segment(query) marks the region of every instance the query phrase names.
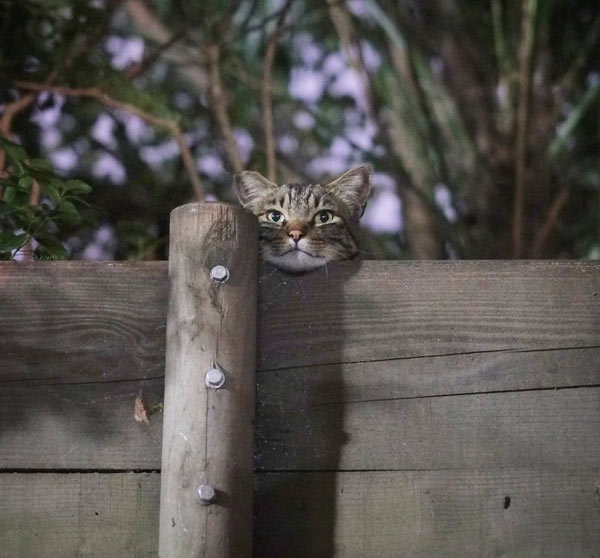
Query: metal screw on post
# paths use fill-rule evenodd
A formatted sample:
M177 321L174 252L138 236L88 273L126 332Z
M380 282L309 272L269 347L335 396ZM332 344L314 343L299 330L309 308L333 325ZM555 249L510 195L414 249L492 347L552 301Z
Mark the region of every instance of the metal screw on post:
M210 277L212 281L219 283L225 283L229 278L229 272L228 268L222 265L216 265L211 268L210 273Z
M208 388L213 389L218 389L224 385L225 381L225 375L222 371L217 368L211 368L206 374L205 379L205 383Z
M202 504L207 505L211 504L216 498L216 493L214 489L211 485L205 484L198 487L198 495L199 499Z

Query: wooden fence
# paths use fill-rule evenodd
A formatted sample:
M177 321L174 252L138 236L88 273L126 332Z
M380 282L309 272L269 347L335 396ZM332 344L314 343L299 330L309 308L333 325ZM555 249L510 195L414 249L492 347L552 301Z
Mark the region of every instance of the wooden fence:
M405 262L369 261L334 265L297 278L266 267L259 270L254 475L254 556L259 558L396 557L600 557L600 264L587 262ZM167 263L39 262L0 265L0 558L85 557L147 558L158 555L162 414L151 414L148 425L134 421L134 401L140 392L150 408L162 402L168 293Z

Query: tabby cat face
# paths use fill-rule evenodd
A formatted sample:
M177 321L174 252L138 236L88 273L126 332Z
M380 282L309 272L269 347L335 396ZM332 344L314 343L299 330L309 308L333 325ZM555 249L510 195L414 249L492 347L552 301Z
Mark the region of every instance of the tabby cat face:
M351 259L359 253L357 240L358 222L370 191L371 179L371 168L365 164L352 169L328 184L303 185L299 184L274 184L256 172L246 171L235 175L234 180L238 197L242 205L256 215L259 221L259 240L262 258L287 272L301 272L308 271L334 260Z

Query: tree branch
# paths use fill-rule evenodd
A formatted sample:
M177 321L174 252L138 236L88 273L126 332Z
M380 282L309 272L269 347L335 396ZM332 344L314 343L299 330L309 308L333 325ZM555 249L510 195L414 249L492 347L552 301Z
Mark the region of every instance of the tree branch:
M368 118L375 123L378 122L378 106L380 103L375 94L364 60L361 47L354 31L351 15L346 5L338 0L327 0L328 9L330 17L343 48L344 54L348 63L358 71L363 84L365 97L367 102L365 108Z
M561 212L566 204L570 195L570 184L565 184L560 190L554 199L542 226L535 235L530 252L532 258L538 258L542 255L542 250L557 222Z
M11 137L12 120L17 114L28 107L35 99L36 95L32 94L28 94L10 103L5 105L0 120L0 134L7 138ZM6 164L6 155L4 150L0 149L0 177L6 176L5 166ZM0 198L2 195L2 188L0 185Z
M217 44L211 44L206 49L208 62L209 76L209 97L216 121L218 127L224 143L224 148L230 163L235 173L240 172L244 170L244 164L235 139L227 110L227 102L225 93L223 89L220 66L220 46Z
M370 77L362 58L362 52L353 32L350 16L345 7L340 5L334 0L329 0L333 20L346 52L355 57L355 62L365 79L368 104L367 113L379 126L379 135L389 154L393 174L397 177L398 193L403 202L402 208L407 239L412 257L419 259L439 259L445 255L438 230L447 228L447 221L439 209L432 201L432 188L436 180L428 160L424 165L426 157L417 155L425 154L426 148L420 129L411 135L415 142L412 147L407 139L404 115L423 109L423 105L413 103L423 92L416 82L415 68L411 66L406 41L392 20L375 0L364 1L371 15L386 34L392 67L395 71L399 93L391 99L391 110L382 110L383 101L371 84Z
M513 61L506 43L502 2L501 0L491 0L491 12L494 43L494 49L497 63L498 77L498 85L502 94L497 97L498 108L497 125L502 134L508 134L514 126L513 99L513 81L512 77L515 73Z
M436 3L441 19L452 24L441 25L439 37L440 55L444 61L448 87L478 151L488 164L503 157L502 149L497 149L501 144L498 140L487 86L481 80L482 62L473 54L478 51L478 46L473 44L474 40L461 15L456 0L440 0ZM452 28L452 35L448 32Z
M188 44L184 45L174 42L161 52L165 58L177 66L180 73L197 91L205 92L208 84L208 79L201 65L202 59L202 50ZM126 0L124 4L127 12L141 35L155 42L163 47L173 41L173 34L148 7L143 0Z
M67 96L93 99L99 103L110 108L123 111L132 114L154 126L164 130L171 134L179 146L183 163L193 188L197 200L201 202L204 198L203 185L197 170L194 159L179 126L175 121L158 117L141 109L134 105L113 98L99 88L74 88L48 85L22 81L14 81L15 85L21 89L38 92L47 91Z
M44 82L45 85L50 85L56 80L58 76L71 67L76 59L81 55L89 50L101 39L102 35L103 25L98 25L92 33L85 38L79 45L75 44L71 50L69 56L57 66L54 70L50 72ZM27 94L13 102L5 105L0 121L0 134L7 138L11 138L12 121L16 115L30 106L36 98L36 94ZM0 149L0 176L5 175L6 156L3 150ZM2 189L0 186L0 198L2 195Z
M523 222L525 199L525 188L527 164L529 125L531 112L532 74L533 59L535 44L535 28L537 13L538 0L526 0L523 6L523 14L521 34L521 41L519 51L519 70L518 74L519 88L516 121L516 136L514 157L515 161L514 173L515 179L513 205L512 252L513 258L521 258L523 251Z
M33 260L34 258L33 239L31 233L29 233L25 244L19 250L24 260ZM29 194L29 205L32 206L38 205L40 202L41 194L41 190L39 184L37 180L33 180L30 190Z
M280 10L275 29L268 39L265 50L262 71L261 98L262 109L266 160L267 160L267 178L274 182L277 180L276 173L275 142L274 138L273 123L272 98L271 96L272 68L274 56L278 41L282 33L284 21L293 0L288 0L281 10Z

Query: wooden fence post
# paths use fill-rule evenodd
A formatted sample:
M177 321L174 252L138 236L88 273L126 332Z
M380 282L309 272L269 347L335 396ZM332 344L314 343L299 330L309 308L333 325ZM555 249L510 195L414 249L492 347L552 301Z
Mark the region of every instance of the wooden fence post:
M237 206L219 203L193 203L176 208L171 215L169 266L170 287L167 332L159 543L159 558L188 558L205 557L242 558L251 556L252 539L253 441L254 429L257 268L257 223L255 217Z

